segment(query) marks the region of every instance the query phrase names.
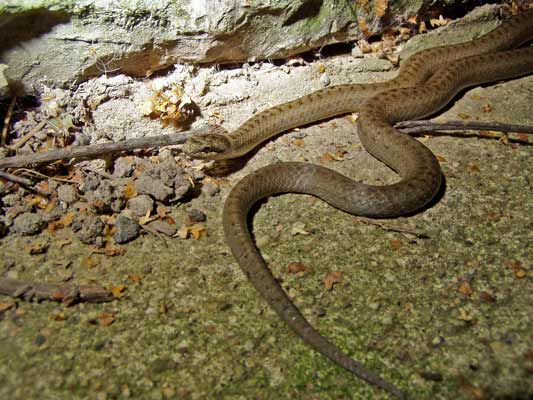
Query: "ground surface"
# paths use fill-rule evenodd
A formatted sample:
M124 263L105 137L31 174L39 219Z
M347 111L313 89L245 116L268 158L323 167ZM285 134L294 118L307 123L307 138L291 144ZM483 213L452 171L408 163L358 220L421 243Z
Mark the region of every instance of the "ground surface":
M437 203L415 216L382 222L427 233L427 239L364 224L310 196L286 195L267 200L255 215L253 228L263 255L305 315L326 335L352 356L419 399L527 398L532 393L533 323L531 311L532 289L532 226L531 145L507 143L473 134L443 135L420 139L439 157L446 179L446 190ZM177 205L172 213L179 221L189 206L206 212L208 236L198 240L165 239L147 234L127 245L125 255L113 258L92 254L93 268L84 263L91 249L74 238L69 246L59 247L61 238L73 238L68 229L58 231L45 255L30 255L23 249L37 238L10 235L0 241L4 273L8 268L22 278L57 280L57 262L70 260L79 282L91 280L128 287L122 299L100 305L82 304L67 308L48 302L37 304L21 302L0 316L0 398L20 399L127 398L160 399L265 399L274 398L331 399L387 398L306 347L270 310L244 278L227 247L222 234L221 213L223 203L233 183L252 170L278 160L306 160L322 164L369 183L390 183L396 176L361 149L350 116L325 121L278 138L261 149L241 171L231 175L218 196L201 195L186 205ZM217 106L227 128L236 127L259 109L302 95L321 86L316 64L269 71L257 75L257 84L241 79L244 99ZM532 124L533 77L470 91L444 117L464 117ZM321 60L333 83L388 79L393 72L361 73L350 55ZM325 289L325 276L338 271L343 279L330 290ZM290 262L302 262L309 270L301 275L286 272ZM327 153L341 156L334 162Z

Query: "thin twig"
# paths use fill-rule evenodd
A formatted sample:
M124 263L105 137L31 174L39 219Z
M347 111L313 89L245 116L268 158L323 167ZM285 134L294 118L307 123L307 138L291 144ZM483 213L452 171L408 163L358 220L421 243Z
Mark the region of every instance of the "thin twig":
M49 176L33 170L24 168L20 168L16 170L18 171L16 172L22 172L29 175L39 177L45 179L49 179L54 180L59 182L72 183L77 183L76 181L54 177Z
M0 278L0 294L22 299L30 301L35 300L40 301L44 300L59 301L69 305L80 302L89 302L93 303L104 302L108 302L115 299L111 292L99 285L82 285L62 284L40 283L9 278Z
M17 141L17 142L10 146L7 147L12 150L16 150L23 146L28 140L38 133L42 129L46 126L47 122L47 120L42 120L44 121L39 122L33 129Z
M419 238L426 239L430 238L430 235L425 232L424 231L406 226L384 222L380 220L373 219L357 216L352 217L357 221L359 221L370 225L374 225L379 227L385 230L390 231L408 234L415 236Z
M184 132L136 139L131 139L118 142L74 147L66 149L61 149L28 155L11 157L0 159L0 169L15 167L20 167L32 164L66 159L92 157L99 156L110 153L134 150L143 148L167 146L181 144L193 135L209 133L213 131L213 127L208 126Z
M10 122L17 97L13 96L9 105L4 121L4 125L1 134L1 145L3 146L6 144L8 131L9 129Z
M504 132L511 132L533 134L533 126L501 123L495 122L467 121L454 120L442 122L436 122L423 120L421 121L404 121L396 124L395 127L408 134L425 132L439 130L490 130Z
M42 196L47 197L49 196L49 193L38 188L33 188L34 184L31 180L12 174L1 171L0 172L0 177L9 181L14 182L23 186L30 190L35 192Z

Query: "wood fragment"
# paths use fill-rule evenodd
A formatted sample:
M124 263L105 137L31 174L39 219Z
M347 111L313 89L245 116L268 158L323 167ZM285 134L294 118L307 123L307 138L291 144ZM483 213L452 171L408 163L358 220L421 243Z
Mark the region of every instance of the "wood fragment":
M379 220L363 217L357 216L352 217L357 221L365 223L371 225L377 226L385 230L390 231L408 234L412 235L419 238L426 239L430 238L429 234L423 231L403 225L393 224Z
M208 126L200 128L173 134L126 140L114 143L107 143L83 146L78 146L70 148L54 150L28 155L9 157L0 160L0 169L26 166L32 164L55 161L65 159L92 157L100 156L106 154L117 152L129 151L143 148L158 147L181 144L193 135L205 134L213 132L213 127Z
M435 122L423 120L418 121L404 121L396 124L395 127L396 128L407 134L428 132L432 131L455 130L491 130L503 132L511 132L533 134L533 126L527 125L510 124L494 122L468 121L469 120L453 120L442 122Z
M7 180L18 184L21 185L30 190L37 193L42 196L47 197L49 196L49 193L33 186L34 186L33 182L31 180L12 174L1 171L0 172L0 178L6 179Z
M68 306L80 302L88 302L93 303L108 302L115 299L111 292L99 285L76 285L61 283L63 284L40 283L20 280L9 278L0 278L0 294L22 299L28 301L34 300L39 301L47 300L61 302Z
M17 96L13 96L9 105L4 121L4 125L1 134L1 139L0 143L3 147L6 144L7 140L7 136L11 119L16 101Z
M47 120L42 120L44 121L39 122L33 129L17 141L17 142L10 146L7 147L12 150L16 150L23 146L28 140L39 132L47 124Z

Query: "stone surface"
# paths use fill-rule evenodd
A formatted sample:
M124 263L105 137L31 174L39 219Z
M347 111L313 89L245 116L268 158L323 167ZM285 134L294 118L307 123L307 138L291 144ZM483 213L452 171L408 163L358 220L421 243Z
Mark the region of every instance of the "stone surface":
M7 79L12 85L30 92L38 91L41 84L64 86L85 80L89 77L120 72L127 75L145 76L176 63L221 63L251 61L286 57L329 44L362 38L357 21L365 20L368 32L379 33L389 24L397 24L420 10L424 1L389 1L385 15L379 19L373 5L355 8L355 2L331 0L299 0L255 1L213 0L122 1L119 6L109 2L90 0L84 2L32 0L6 1L0 7L0 25L5 38L0 45L0 64ZM0 81L0 94L5 90Z
M119 244L126 243L134 239L138 236L140 231L140 227L138 223L134 220L130 218L123 215L119 215L115 223L115 229L116 231L113 237L114 241Z
M12 228L13 232L23 235L32 235L36 234L40 232L45 223L44 219L39 215L34 213L26 212L16 217Z

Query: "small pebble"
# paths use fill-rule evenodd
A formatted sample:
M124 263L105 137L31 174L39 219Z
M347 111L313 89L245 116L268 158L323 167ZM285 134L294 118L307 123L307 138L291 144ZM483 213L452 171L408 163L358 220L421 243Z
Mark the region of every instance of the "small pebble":
M40 215L33 213L26 212L22 214L15 218L13 228L12 228L14 232L23 235L34 235L40 232L43 227L44 227L45 223L44 219Z
M115 242L120 244L128 242L138 237L140 231L140 227L138 223L134 220L123 215L119 215L116 220L115 225L115 233L113 237Z

